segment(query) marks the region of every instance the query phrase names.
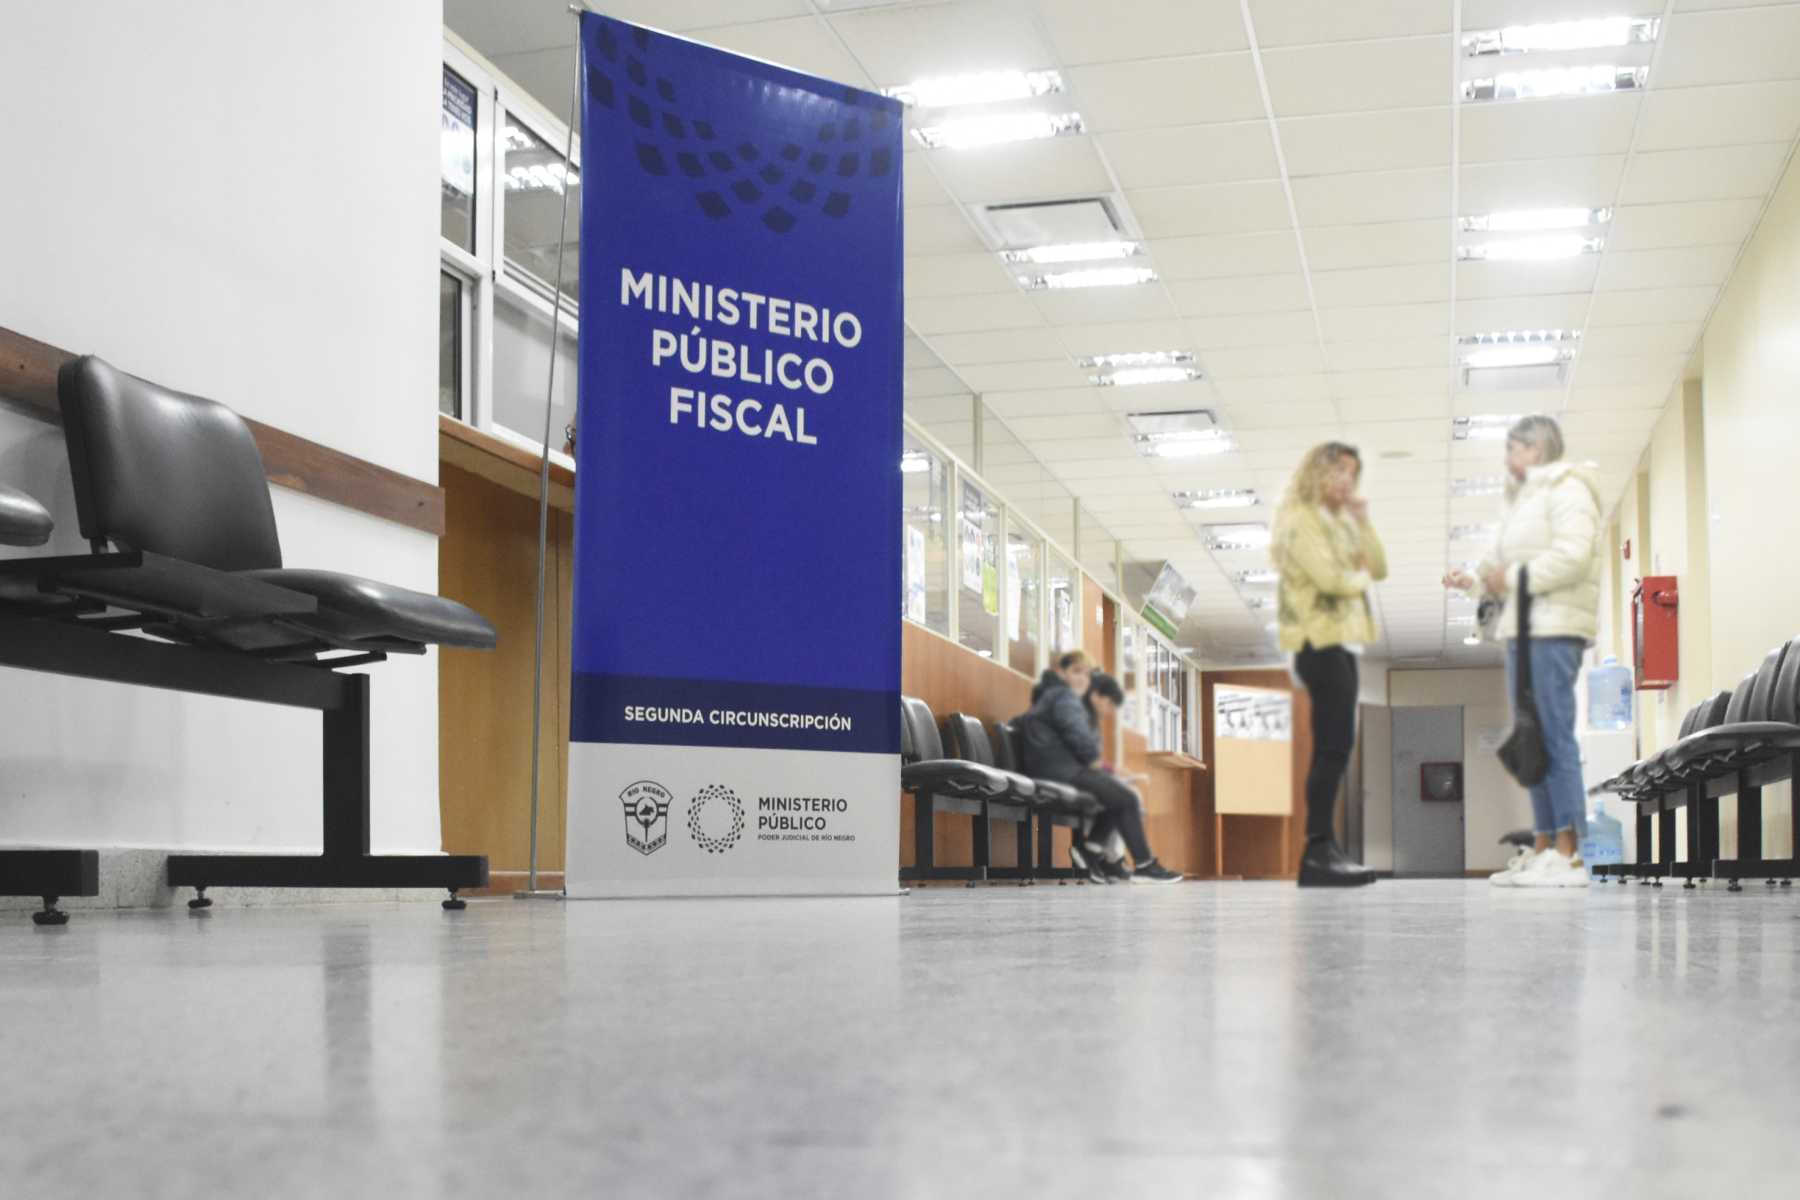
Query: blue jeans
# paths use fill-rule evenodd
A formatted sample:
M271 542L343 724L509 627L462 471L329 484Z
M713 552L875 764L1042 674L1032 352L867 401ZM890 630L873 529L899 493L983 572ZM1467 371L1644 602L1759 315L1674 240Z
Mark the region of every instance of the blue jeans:
M1575 688L1585 648L1584 639L1567 637L1532 638L1530 649L1532 687L1551 765L1545 779L1530 789L1536 834L1551 835L1570 828L1578 842L1586 834L1585 793L1579 748L1575 735L1577 706ZM1517 642L1507 641L1506 656L1509 701L1516 707Z

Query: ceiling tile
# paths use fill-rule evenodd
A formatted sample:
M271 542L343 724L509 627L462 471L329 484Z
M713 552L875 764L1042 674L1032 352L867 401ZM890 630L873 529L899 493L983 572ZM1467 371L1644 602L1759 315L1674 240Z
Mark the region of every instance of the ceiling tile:
M1589 326L1681 323L1705 320L1718 294L1717 287L1689 287L1685 288L1595 293Z
M928 208L908 208L904 214L904 235L906 252L910 254L942 254L979 251L985 247L969 221L957 207L947 205Z
M1292 187L1300 224L1305 227L1404 221L1448 216L1451 204L1451 172L1443 167L1418 170L1293 179Z
M1750 234L1764 203L1760 197L1744 197L1739 199L1640 206L1623 206L1617 209L1607 238L1608 252L1712 244L1738 244Z
M1333 374L1332 379L1334 391L1344 397L1371 397L1405 395L1426 395L1446 386L1446 373L1441 367L1340 371Z
M1336 426L1337 416L1333 403L1326 400L1258 404L1233 409L1229 425L1234 430L1268 429L1286 427L1318 427L1324 425Z
M1125 5L1096 3L1092 0L1039 0L1039 9L1062 61L1069 64L1130 60L1172 55L1199 54L1246 49L1248 45L1238 0L1137 0Z
M963 365L956 370L966 386L964 390L973 389L992 401L1000 394L1007 392L1031 392L1058 389L1084 389L1091 386L1089 379L1090 372L1066 360L995 364Z
M1450 98L1451 39L1445 35L1394 40L1344 43L1265 50L1262 56L1271 101L1276 117L1288 117L1394 108L1443 106Z
M985 253L907 257L904 263L904 293L908 299L917 299L1010 291L1017 288L1012 274L997 256Z
M1327 343L1335 343L1420 338L1448 335L1450 325L1450 313L1448 304L1428 304L1321 310L1319 317Z
M1303 276L1291 275L1245 277L1222 280L1198 280L1170 281L1166 286L1183 316L1202 317L1302 310L1310 307Z
M1660 354L1671 355L1685 355L1694 345L1702 329L1699 321L1673 324L1605 327L1588 330L1582 340L1581 356L1585 360L1608 357Z
M1155 267L1164 279L1190 279L1298 272L1301 268L1298 246L1292 231L1281 231L1246 235L1157 239L1149 243L1148 250Z
M1343 226L1302 227L1309 265L1316 271L1446 261L1450 252L1452 223L1448 219Z
M1568 412L1638 409L1647 408L1660 409L1665 405L1668 396L1667 389L1656 387L1584 387L1579 379L1569 393Z
M1800 55L1794 52L1800 44L1800 5L1780 5L1731 11L1675 14L1666 21L1660 38L1665 42L1652 88L1672 88L1800 77Z
M1402 340L1331 342L1325 346L1326 359L1331 369L1338 371L1438 367L1447 369L1453 360L1453 344L1451 338L1440 336Z
M1090 131L1256 120L1266 115L1249 53L1165 58L1073 68L1068 72L1074 104Z
M1115 414L1101 412L1084 415L1037 417L1013 417L1006 422L1016 435L1030 443L1039 439L1054 440L1079 438L1112 441L1125 436L1126 426Z
M1340 411L1347 426L1357 429L1368 423L1419 419L1428 417L1436 419L1437 436L1441 439L1448 439L1449 426L1445 423L1449 414L1449 406L1444 395L1430 396L1348 398L1339 402ZM1441 352L1446 363L1449 361L1447 344Z
M1642 151L1715 146L1764 141L1791 142L1800 130L1800 81L1781 81L1730 86L1651 90L1645 98L1644 116L1638 134L1637 149Z
M1065 361L1066 355L1051 329L1044 327L984 332L952 332L931 336L931 348L949 365L957 368L970 365L1046 360Z
M1463 215L1488 213L1507 209L1576 206L1599 208L1613 204L1626 159L1620 156L1591 158L1545 159L1502 163L1464 164L1461 170L1459 201Z
M811 14L786 20L773 20L708 28L702 40L719 47L795 69L801 72L864 87L870 85L867 74L827 26Z
M1260 46L1267 47L1343 41L1355 41L1450 33L1451 9L1441 0L1360 0L1356 3L1345 3L1341 0L1250 0L1250 9Z
M1192 340L1185 325L1177 320L1059 325L1055 332L1061 344L1070 356L1077 357L1104 354L1193 349Z
M1121 186L1129 188L1218 183L1279 178L1279 172L1267 121L1259 121L1112 132L1099 138L1100 144Z
M1634 154L1619 198L1621 204L1645 204L1733 198L1766 195L1773 187L1791 150L1787 144L1761 144Z
M1442 264L1415 265L1312 272L1314 298L1321 309L1377 305L1400 305L1450 300L1451 272Z
M938 177L957 199L973 204L1076 197L1110 192L1112 184L1090 137L1062 137L963 150L946 149L930 152Z
M962 296L907 300L905 306L906 320L920 335L931 335L1024 328L1043 324L1043 318L1029 298L1020 291L975 296Z
M1471 104L1462 106L1459 153L1464 163L1541 159L1583 155L1623 155L1631 146L1633 129L1641 97L1630 92L1608 95L1495 104Z
M1178 315L1166 291L1155 284L1137 286L1036 291L1032 295L1038 308L1052 325L1089 325L1110 322L1141 320L1147 321L1169 319Z
M903 191L904 205L907 209L948 205L954 203L954 198L941 181L934 168L940 159L928 152L920 150L907 152L903 157Z
M1456 306L1455 331L1458 335L1516 330L1552 328L1579 329L1585 324L1590 298L1587 294L1568 294L1458 301Z
M1610 251L1604 255L1596 287L1601 291L1666 287L1723 285L1736 258L1738 246L1728 244L1695 247L1628 252Z
M1685 362L1685 355L1668 356L1604 357L1588 360L1584 354L1576 363L1575 378L1584 385L1595 387L1669 386L1678 377Z
M1028 4L1012 2L918 6L849 11L828 18L852 54L869 70L877 86L893 86L924 77L982 71L1041 69L1054 63L1054 54L1039 34Z
M1334 395L1332 376L1321 373L1268 378L1247 378L1214 381L1214 389L1224 403L1235 411L1242 411L1244 406L1253 407L1306 400L1330 403Z
M1456 269L1456 290L1459 299L1477 300L1500 297L1553 295L1585 291L1592 288L1600 267L1601 255L1583 255L1573 259L1544 262L1458 262Z
M1445 107L1291 118L1277 122L1288 169L1292 176L1324 175L1430 167L1451 162L1451 108Z
M1246 315L1191 318L1186 323L1194 344L1204 352L1208 349L1274 345L1303 342L1316 337L1317 327L1311 310L1302 310Z
M1152 239L1195 235L1249 233L1291 228L1283 189L1278 181L1262 181L1246 183L1132 190L1126 197L1143 233Z
M903 379L903 395L909 403L916 398L962 395L969 395L969 388L951 371L941 366L905 371Z
M1252 378L1323 371L1326 364L1315 340L1304 344L1211 350L1205 354L1203 364L1209 375L1215 379Z

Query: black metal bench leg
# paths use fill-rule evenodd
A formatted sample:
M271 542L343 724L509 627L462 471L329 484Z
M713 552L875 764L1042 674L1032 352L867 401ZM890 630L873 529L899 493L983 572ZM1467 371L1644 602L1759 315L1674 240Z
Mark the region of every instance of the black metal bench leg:
M1648 884L1652 860L1652 819L1650 810L1647 804L1641 803L1637 805L1636 828L1636 843L1635 866L1641 884Z
M0 896L35 896L41 899L43 908L32 915L33 923L42 926L59 926L67 923L69 915L56 904L64 896L92 897L98 895L98 852L93 850L0 850Z
M1654 882L1654 887L1662 887L1664 877L1670 874L1676 859L1676 813L1674 809L1664 806L1658 814L1658 845L1657 864L1660 872Z
M1021 886L1027 886L1035 883L1036 865L1033 859L1033 843L1032 832L1038 818L1036 813L1028 809L1024 815L1024 819L1018 823L1016 831L1016 852L1018 865L1022 873Z
M174 855L168 859L168 880L172 887L195 887L407 888L455 891L487 886L489 864L484 856L448 855L374 855L370 853L370 678L365 675L343 675L343 703L324 710L323 763L323 849L320 855Z

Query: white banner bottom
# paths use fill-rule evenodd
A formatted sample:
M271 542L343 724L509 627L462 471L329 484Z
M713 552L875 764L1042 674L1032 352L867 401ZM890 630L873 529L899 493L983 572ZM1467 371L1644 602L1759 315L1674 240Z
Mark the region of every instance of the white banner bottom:
M575 742L570 746L565 890L569 898L895 895L899 890L899 760L898 755Z

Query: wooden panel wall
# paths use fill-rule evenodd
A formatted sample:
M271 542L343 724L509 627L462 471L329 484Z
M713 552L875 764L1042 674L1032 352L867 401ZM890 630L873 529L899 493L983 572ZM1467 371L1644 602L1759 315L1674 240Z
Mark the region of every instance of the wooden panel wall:
M1203 756L1208 763L1216 762L1213 720L1214 689L1218 684L1249 686L1290 692L1293 696L1293 763L1292 806L1288 817L1218 815L1213 796L1217 781L1212 771L1199 773L1196 821L1207 826L1212 836L1208 854L1218 874L1227 877L1260 878L1292 878L1297 875L1299 858L1304 846L1304 783L1312 752L1310 699L1304 689L1296 687L1285 670L1240 670L1209 672L1202 676L1202 728Z
M439 671L441 817L446 852L488 854L498 885L528 867L531 732L538 507L534 500L448 463L440 467L448 521L439 556L440 592L487 615L499 632L499 644L492 652L442 650ZM547 613L540 769L539 870L560 873L563 866L570 661L571 521L566 513L551 511L547 584L555 601Z
M1139 786L1144 799L1146 832L1153 852L1169 868L1195 877L1211 877L1214 873L1203 822L1200 781L1206 771L1173 766L1150 758L1146 735L1125 729L1123 763L1125 770L1149 775L1149 781Z

